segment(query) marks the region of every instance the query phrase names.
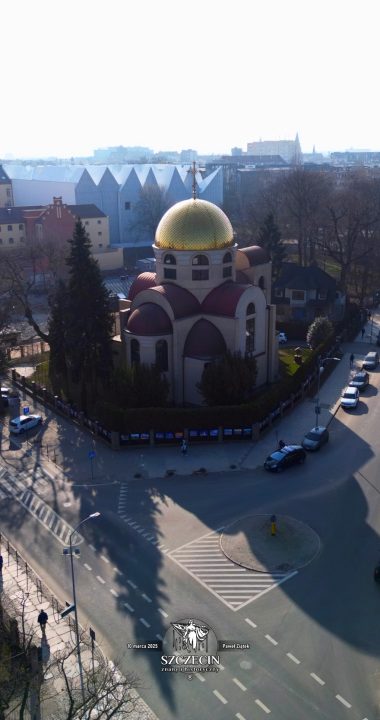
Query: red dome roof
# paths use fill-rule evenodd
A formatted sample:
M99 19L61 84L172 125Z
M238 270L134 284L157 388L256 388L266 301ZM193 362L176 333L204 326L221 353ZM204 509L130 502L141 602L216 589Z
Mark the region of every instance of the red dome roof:
M144 272L137 276L137 277L133 282L130 288L128 296L129 301L130 299L132 302L139 292L148 288L156 286L156 274L151 272Z
M171 322L167 314L160 306L153 303L144 303L132 312L127 323L127 330L135 335L144 336L149 336L166 335L172 333L172 327Z
M268 253L263 247L259 246L252 246L250 247L242 248L238 251L242 253L247 257L250 267L254 266L268 263L270 260Z
M195 323L189 332L184 347L184 355L187 357L208 359L220 356L227 351L225 341L220 331L209 321L202 318Z
M172 309L175 319L192 316L199 313L200 309L200 304L196 297L188 290L173 283L166 283L152 288L152 289L166 298Z
M216 315L220 316L235 317L236 307L241 296L247 289L247 287L231 282L227 282L215 288L207 295L202 304L202 310L204 313Z

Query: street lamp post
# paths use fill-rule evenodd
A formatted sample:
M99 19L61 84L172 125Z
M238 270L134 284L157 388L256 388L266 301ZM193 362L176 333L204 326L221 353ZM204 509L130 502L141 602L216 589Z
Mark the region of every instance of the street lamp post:
M85 694L84 687L83 670L80 651L80 644L79 631L77 607L75 582L73 558L72 538L82 524L83 524L90 519L98 517L101 512L96 512L91 514L80 522L72 532L71 532L69 540L71 569L72 584L73 602L74 606L75 628L78 663L80 681L83 703L85 703Z
M316 421L316 426L318 429L318 423L320 412L320 400L319 396L320 392L320 382L321 374L324 368L324 363L328 361L339 361L341 358L333 357L327 357L319 361L318 372L318 377L317 396L315 409Z

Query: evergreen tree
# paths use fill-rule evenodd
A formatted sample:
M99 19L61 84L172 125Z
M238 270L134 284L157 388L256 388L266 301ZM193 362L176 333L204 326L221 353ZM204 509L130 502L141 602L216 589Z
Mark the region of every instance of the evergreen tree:
M277 279L281 269L282 264L286 256L286 250L281 239L281 233L274 220L273 214L269 213L266 217L263 224L260 229L258 239L258 244L267 250L272 262L272 275L274 280Z
M66 344L67 326L69 321L68 298L68 292L65 283L61 280L59 282L55 293L50 300L50 315L48 323L50 353L49 356L49 376L54 393L62 394L67 397L69 389L68 384L68 374L66 356Z
M257 373L257 366L255 358L249 357L244 357L239 353L232 353L228 350L220 360L215 360L208 364L203 371L201 381L197 386L203 397L207 405L211 406L220 405L238 405L249 401L252 397L253 389L255 385Z
M70 253L66 261L69 268L65 346L66 359L70 380L80 386L80 403L83 410L87 410L89 392L91 399L95 400L97 388L100 382L104 385L109 379L112 367L112 351L111 340L113 328L113 321L109 304L109 294L102 281L98 264L91 255L91 243L82 223L79 219L76 223L73 237L70 241Z

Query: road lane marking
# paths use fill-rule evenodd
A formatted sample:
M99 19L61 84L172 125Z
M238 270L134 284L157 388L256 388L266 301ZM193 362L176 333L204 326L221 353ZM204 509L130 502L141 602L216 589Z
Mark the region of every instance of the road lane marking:
M124 602L124 606L131 612L134 612L134 608L129 604L126 602Z
M245 621L254 628L257 628L257 625L252 621L248 618L245 618Z
M91 544L89 544L89 547L95 552L96 552L96 548Z
M246 720L244 716L243 717L240 713L236 713L236 718L238 718L238 720Z
M267 714L271 713L271 710L263 703L258 699L256 699L255 702L263 711Z
M221 693L218 692L218 690L213 690L213 694L224 704L227 704L228 702Z
M140 620L140 621L145 627L150 628L150 624L143 618L138 619Z
M115 573L119 575L123 575L122 570L121 572L118 568L114 567L113 569Z
M346 700L341 696L339 695L337 695L335 696L338 701L342 703L345 707L350 708L353 706Z
M233 678L233 682L243 691L246 691L247 689L237 678Z
M137 589L137 585L130 580L128 578L127 582L132 588L136 590Z
M109 560L106 556L102 555L100 556L103 561L109 564L110 561Z
M159 634L156 634L156 637L161 641L163 641L163 637Z
M325 686L325 681L322 680L319 676L314 673L310 673L310 676L318 683L323 686L324 684Z
M164 610L159 607L157 609L160 614L167 619L168 615Z
M293 655L289 652L287 653L287 657L291 660L296 664L300 664L301 661L299 660Z
M99 576L96 576L96 578L101 584L105 584L105 580Z
M197 679L201 681L201 682L205 682L205 678L199 673L196 673L196 675Z
M119 596L119 594L112 588L111 587L110 592L114 597L118 598Z
M150 603L152 602L152 599L144 593L142 593L142 598L146 601Z
M84 563L84 567L89 571L92 571L91 565L90 567L87 563Z
M272 637L268 634L266 634L265 637L268 641L274 645L278 645L278 642Z

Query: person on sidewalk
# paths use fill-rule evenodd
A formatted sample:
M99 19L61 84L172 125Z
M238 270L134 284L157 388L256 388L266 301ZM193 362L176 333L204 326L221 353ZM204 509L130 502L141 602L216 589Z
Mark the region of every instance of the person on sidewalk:
M48 620L48 616L46 612L42 609L41 609L39 614L38 617L38 622L41 628L42 634L44 637L46 634L46 624Z
M187 443L185 439L183 439L181 445L181 452L184 457L187 453L187 449L188 449Z
M2 574L3 566L3 557L0 553L0 574Z
M365 332L365 328L363 327L361 330L361 336L362 340L363 340Z
M354 364L354 361L355 357L353 353L351 353L349 360L350 358L350 368L353 368Z

